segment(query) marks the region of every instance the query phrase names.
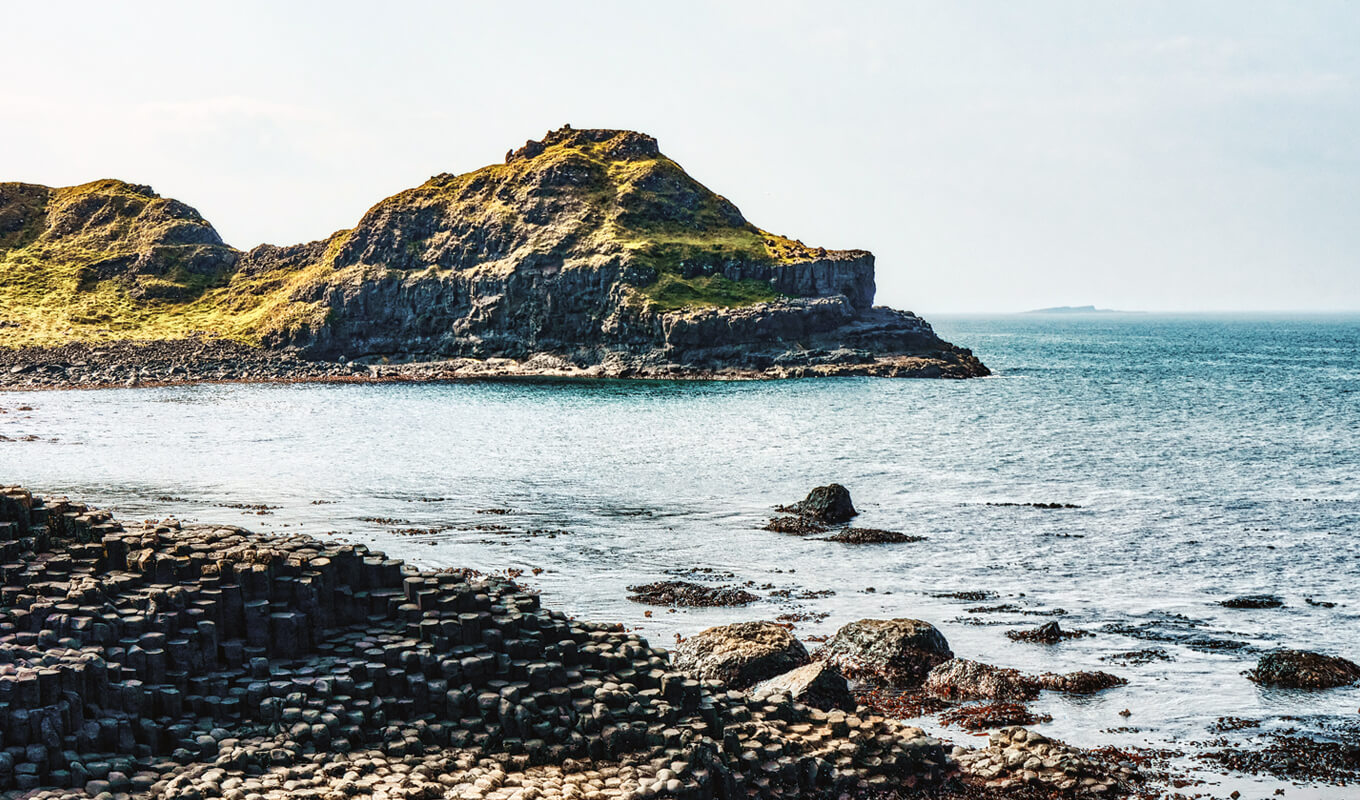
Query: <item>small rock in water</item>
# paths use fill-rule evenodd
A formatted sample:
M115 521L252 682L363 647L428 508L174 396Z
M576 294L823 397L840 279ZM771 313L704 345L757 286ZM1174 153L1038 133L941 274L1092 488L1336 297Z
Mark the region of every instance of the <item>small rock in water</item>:
M653 605L668 605L698 607L739 606L748 604L760 599L755 595L740 588L730 587L710 587L685 581L662 581L628 587L630 601Z
M1347 659L1308 651L1292 650L1279 650L1263 655L1255 668L1245 673L1250 680L1264 686L1287 688L1332 688L1360 682L1360 666Z
M780 507L778 510L810 518L822 523L835 524L847 522L859 513L854 508L849 491L842 485L834 483L826 486L820 486L813 489L804 500L787 507Z
M1219 605L1227 608L1240 609L1267 609L1283 607L1284 603L1282 599L1276 595L1261 594L1241 596L1220 601Z

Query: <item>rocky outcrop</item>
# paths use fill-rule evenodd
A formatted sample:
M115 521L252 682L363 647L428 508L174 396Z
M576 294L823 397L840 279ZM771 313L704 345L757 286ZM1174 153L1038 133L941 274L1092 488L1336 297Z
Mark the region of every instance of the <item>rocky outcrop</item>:
M0 791L5 797L194 800L268 797L335 798L695 798L859 797L903 785L936 785L953 769L939 741L894 720L824 712L775 694L758 701L715 682L693 680L673 669L666 652L617 626L583 622L540 606L537 595L508 580L455 569L424 573L360 546L296 535L256 535L238 528L150 522L126 527L107 514L63 499L44 500L16 487L0 488L0 732Z
M794 513L817 522L827 524L837 524L847 522L859 513L854 508L849 491L841 484L834 483L824 486L815 487L804 500L787 507L782 507L778 510Z
M786 627L770 622L746 622L707 629L680 642L675 648L673 659L676 668L701 679L722 681L733 688L744 689L808 663L810 657L805 647Z
M658 149L655 139L636 132L563 128L510 153L506 162L461 175L443 174L377 204L353 227L320 242L284 247L263 245L243 254L227 246L194 210L143 187L109 180L67 189L0 183L0 346L60 346L87 334L142 339L176 338L196 332L298 351L311 359L369 358L405 361L554 358L585 371L597 366L614 375L651 375L673 366L671 377L863 375L964 378L988 373L971 352L942 341L925 321L910 313L875 306L874 256L866 251L816 249L757 228L731 202L694 180ZM88 315L26 295L24 286L61 279L73 263L81 276L77 293L114 285L131 300ZM35 322L35 316L65 315L66 328Z
M886 620L864 619L844 625L818 655L850 679L876 685L903 688L918 687L935 666L952 658L953 654L943 635L929 623L912 619L894 619Z
M1271 652L1260 657L1255 668L1246 673L1249 679L1264 686L1284 688L1315 689L1345 686L1360 682L1360 665L1345 658L1306 651L1285 649Z

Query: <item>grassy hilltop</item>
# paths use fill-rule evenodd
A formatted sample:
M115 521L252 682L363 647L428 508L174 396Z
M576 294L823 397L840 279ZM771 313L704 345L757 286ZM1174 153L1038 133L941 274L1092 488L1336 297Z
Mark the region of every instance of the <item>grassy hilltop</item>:
M352 229L340 231L324 241L286 247L262 246L246 253L228 246L193 208L141 186L108 179L62 189L15 183L0 183L0 347L55 346L72 342L180 339L201 334L255 344L274 334L330 324L333 292L381 277L412 281L439 277L541 274L624 265L632 277L623 290L627 302L660 310L743 307L779 297L768 281L730 280L718 273L725 264L792 264L825 256L826 252L762 230L747 222L735 206L688 176L679 165L662 155L651 137L628 131L578 131L566 127L507 155L507 161L461 175L441 175L379 203Z

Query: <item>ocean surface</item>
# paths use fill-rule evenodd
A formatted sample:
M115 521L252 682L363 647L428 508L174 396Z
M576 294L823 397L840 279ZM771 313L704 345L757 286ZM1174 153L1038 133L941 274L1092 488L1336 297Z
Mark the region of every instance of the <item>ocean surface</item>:
M178 518L358 540L419 565L518 571L553 606L584 618L622 622L661 646L714 624L787 615L803 637L823 636L862 617L915 617L937 624L959 656L1032 671L1103 669L1130 679L1129 685L1086 698L1047 694L1033 707L1054 717L1042 730L1075 744L1184 748L1218 739L1239 743L1281 728L1356 736L1360 687L1309 693L1260 689L1240 675L1266 649L1289 646L1360 658L1360 315L1184 316L1121 315L934 317L943 337L973 349L997 376L971 381L836 379L748 383L522 382L407 385L244 385L1 394L0 481L89 502L127 519ZM927 537L916 543L856 546L759 530L775 507L833 480L848 487L861 514L854 524ZM763 599L745 608L666 611L630 602L627 586L671 578L747 586ZM1096 635L1050 646L1012 642L1003 634L1052 620ZM1213 794L1237 785L1249 797L1269 795L1280 780L1224 778L1207 771ZM1281 596L1284 608L1255 610L1222 608L1222 599L1262 592ZM1358 789L1313 787L1287 789L1287 797L1354 797ZM1262 721L1262 728L1221 734L1213 725L1225 715ZM1154 648L1162 652L1147 664L1107 660L1115 654ZM941 597L960 591L991 593L985 602ZM1080 508L1051 510L1012 504L1063 502ZM1206 770L1202 761L1181 759L1185 769Z

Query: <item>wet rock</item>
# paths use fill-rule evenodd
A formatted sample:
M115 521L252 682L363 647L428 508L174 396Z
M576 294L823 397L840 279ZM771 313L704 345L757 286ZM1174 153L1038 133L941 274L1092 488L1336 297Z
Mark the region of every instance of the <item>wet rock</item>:
M823 661L817 661L761 682L751 689L751 696L758 698L779 694L786 695L795 701L822 710L840 709L853 712L857 706L855 698L842 675Z
M1073 694L1091 694L1127 684L1128 680L1102 671L1079 671L1065 674L1049 673L1040 674L1033 679L1039 688Z
M1240 609L1269 609L1282 607L1285 603L1279 596L1267 594L1249 595L1236 597L1221 601L1219 605L1227 608Z
M1338 687L1360 682L1360 666L1348 659L1300 650L1278 650L1263 655L1258 661L1256 667L1245 674L1254 682L1264 686L1287 688L1303 688L1314 689Z
M628 587L630 600L644 604L665 606L708 607L726 607L747 605L760 599L755 595L740 588L722 586L712 587L685 581L672 580L632 586Z
M672 653L675 668L701 679L722 681L732 688L744 689L808 663L810 659L806 648L786 627L770 622L756 621L709 628L680 642Z
M1069 639L1091 636L1090 632L1079 630L1063 630L1057 621L1042 624L1037 629L1018 631L1007 631L1006 636L1015 641L1048 644L1054 644Z
M830 529L827 526L808 518L799 516L785 516L770 519L762 529L769 531L802 535L816 534L823 533Z
M787 507L782 507L777 510L799 515L826 524L846 523L858 513L853 506L849 492L844 486L835 483L814 488L804 500Z
M927 537L904 534L897 532L876 529L860 528L847 528L825 538L826 541L854 544L910 543L924 541Z
M996 728L1037 724L1052 721L1052 716L1035 714L1022 704L998 702L985 704L972 704L951 708L940 714L940 721L944 726L957 725L966 730L982 730Z
M971 660L954 658L931 669L923 684L923 689L933 695L943 698L958 700L994 700L1010 702L1026 701L1037 697L1039 689L1031 678L1014 669L999 667Z
M872 684L906 688L920 685L932 668L952 658L953 654L944 636L931 624L919 620L902 618L886 620L864 619L844 625L818 655L850 679Z
M1014 702L1034 699L1042 689L1077 694L1089 694L1128 683L1125 679L1103 672L1046 673L1039 675L1028 675L1011 668L1005 668L966 659L953 659L932 669L923 685L924 690L942 698L958 700L996 700Z

